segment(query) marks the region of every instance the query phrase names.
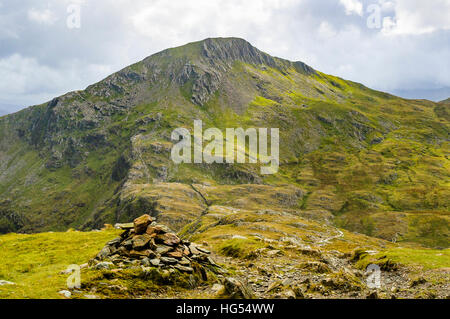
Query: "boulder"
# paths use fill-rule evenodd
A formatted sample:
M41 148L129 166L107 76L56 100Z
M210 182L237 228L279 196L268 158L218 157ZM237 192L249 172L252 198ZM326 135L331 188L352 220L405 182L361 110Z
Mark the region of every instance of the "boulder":
M156 240L159 242L169 246L174 246L180 244L181 241L179 237L172 233L163 233L165 234L160 234L156 236Z
M133 223L134 225L134 229L135 233L139 235L145 233L147 229L147 228L154 220L154 218L147 214L145 214L135 219Z
M252 291L250 287L239 280L235 278L231 277L226 277L223 284L225 289L225 293L232 299L252 299L254 296Z

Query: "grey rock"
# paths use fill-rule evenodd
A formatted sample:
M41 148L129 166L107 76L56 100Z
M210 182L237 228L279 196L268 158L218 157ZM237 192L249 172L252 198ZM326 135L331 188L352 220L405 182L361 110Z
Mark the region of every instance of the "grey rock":
M239 280L235 278L230 277L226 277L224 281L224 285L226 294L232 299L249 299L253 298L253 293L250 287Z
M111 248L108 246L106 246L97 254L96 259L101 260L103 260L108 257L111 253Z
M13 282L8 281L4 280L0 280L0 286L11 285L15 285L15 283Z
M179 265L175 265L175 268L182 272L191 273L193 273L194 269L190 267Z
M207 249L197 246L195 247L201 252L206 254L210 254L210 250L209 252Z
M109 269L114 266L114 264L110 262L99 262L101 263L97 263L94 268L98 270L107 269Z
M156 252L158 254L163 255L172 250L173 248L169 246L161 244L159 245L157 245Z
M190 265L191 262L186 258L184 256L179 262L180 265Z
M160 265L160 259L156 258L150 260L151 265L155 266L156 267Z
M125 230L134 229L134 224L132 223L125 223L123 224L117 223L113 226L117 229L121 229Z
M141 260L141 262L142 266L147 267L149 267L151 265L150 260L149 258L145 258Z
M118 237L112 240L107 243L108 246L116 247L121 243L122 239L121 237Z
M58 292L60 294L67 298L70 298L72 295L70 291L66 290L62 290Z
M179 261L177 259L169 257L161 257L160 260L162 263L167 264L175 264Z
M290 289L284 292L284 297L288 299L296 299L296 295L294 291Z
M131 239L129 239L125 241L122 244L123 248L124 246L125 248L130 250L133 246L133 240Z

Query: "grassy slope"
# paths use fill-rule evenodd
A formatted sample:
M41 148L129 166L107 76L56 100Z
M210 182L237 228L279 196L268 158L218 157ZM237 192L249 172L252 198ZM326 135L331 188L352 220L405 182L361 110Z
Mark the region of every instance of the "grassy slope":
M2 260L0 268L0 279L15 282L16 285L0 287L0 298L61 298L57 291L67 289L66 280L68 275L59 275L60 272L66 270L69 265L86 263L90 259L95 256L105 243L113 238L119 233L115 230L107 230L109 231L91 232L86 233L71 231L60 233L43 233L32 235L9 234L0 236L0 259Z
M10 234L0 236L0 258L2 262L0 266L0 280L7 280L17 283L15 285L0 286L0 298L64 298L57 292L66 288L66 280L68 276L60 273L72 264L82 264L88 262L102 247L105 243L118 235L118 230L103 230L91 232L82 232L70 231L62 233L44 233L32 235ZM105 272L83 269L81 276L83 293L74 294L74 298L84 298L84 294L94 294L101 297L116 298L129 298L135 296L157 297L163 295L167 298L171 297L196 298L214 297L206 291L187 289L181 287L159 286L155 282L136 277L137 272L119 275L111 272ZM365 264L378 261L380 257L390 259L414 270L414 274L420 275L442 282L443 278L439 271L450 264L450 258L449 251L425 249L397 248L392 247L375 255L370 256L370 260L362 260ZM258 248L278 246L278 244L269 244L253 239L242 239L238 238L218 241L213 235L228 233L223 227L211 230L201 231L193 238L197 240L208 240L212 245L208 248L223 256L231 256L240 260L240 264L248 264L250 255ZM354 243L369 248L380 247L378 242L366 237L345 232L345 240L338 240L320 249L324 252L337 250L349 253L356 246L349 246L346 241L350 240ZM276 259L283 260L296 260L299 254L280 246L285 256ZM127 287L126 291L102 288L105 282L116 287ZM233 234L248 235L248 229L232 231ZM88 292L92 287L97 287L97 292ZM270 231L263 234L271 238ZM228 270L234 274L233 266ZM252 216L244 216L245 219ZM250 260L256 262L254 258Z

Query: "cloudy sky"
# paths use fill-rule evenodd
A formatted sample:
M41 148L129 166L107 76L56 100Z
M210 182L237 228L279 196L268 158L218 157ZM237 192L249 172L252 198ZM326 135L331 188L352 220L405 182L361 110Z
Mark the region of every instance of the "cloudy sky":
M273 55L293 60L301 60L321 71L365 84L370 87L407 96L439 99L450 96L450 0L190 0L131 0L41 0L0 0L0 114L15 111L27 106L44 102L69 91L81 89L104 78L111 73L161 50L210 37L231 36L244 38L260 49Z

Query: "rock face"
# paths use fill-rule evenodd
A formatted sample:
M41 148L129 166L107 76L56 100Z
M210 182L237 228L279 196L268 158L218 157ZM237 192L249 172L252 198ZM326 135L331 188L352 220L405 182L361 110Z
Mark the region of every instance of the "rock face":
M185 273L199 272L204 277L206 277L206 272L202 266L218 267L209 255L208 251L188 241L182 240L175 234L170 231L166 226L156 223L154 218L148 215L143 215L135 219L133 223L123 224L118 224L115 226L125 230L119 237L110 241L106 245L90 263L96 269L107 269L115 267L122 268L126 268L132 266L155 267L165 269L169 268Z

